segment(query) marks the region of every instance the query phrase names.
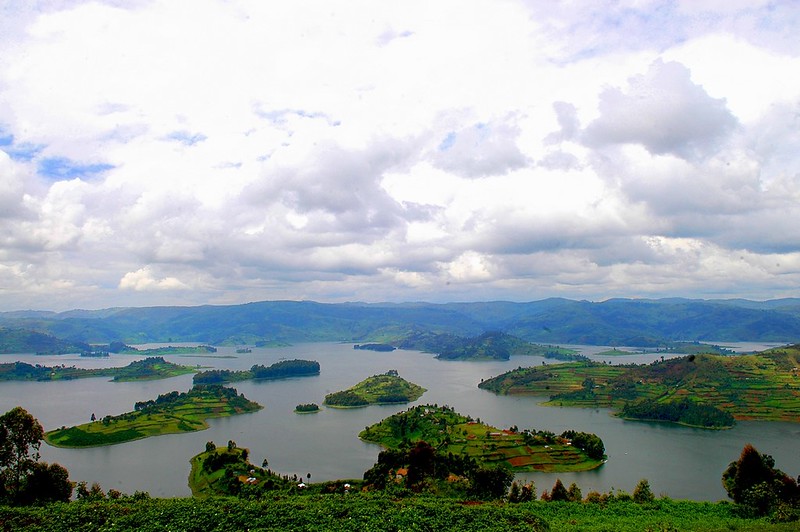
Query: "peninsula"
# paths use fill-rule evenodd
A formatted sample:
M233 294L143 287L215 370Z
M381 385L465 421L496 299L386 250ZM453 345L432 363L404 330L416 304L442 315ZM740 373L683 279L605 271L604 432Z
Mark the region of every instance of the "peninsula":
M642 365L610 365L593 362L581 362L537 367L519 368L481 382L478 387L500 394L520 394L550 397L546 405L615 408L624 417L681 423L706 428L722 428L733 425L734 419L800 422L800 345L790 345L749 355L729 356L710 354L691 355Z
M180 365L165 361L162 357L149 357L144 359L132 362L124 367L85 369L72 366L68 367L64 365L51 367L38 364L33 365L20 361L0 364L0 381L49 381L96 377L111 377L114 382L125 382L143 380L155 380L177 376L195 372L196 368Z

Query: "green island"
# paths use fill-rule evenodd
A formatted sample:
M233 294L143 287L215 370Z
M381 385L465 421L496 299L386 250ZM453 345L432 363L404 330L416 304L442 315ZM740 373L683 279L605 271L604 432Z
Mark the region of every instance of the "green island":
M172 346L170 345L162 347L142 349L127 345L121 342L113 342L108 346L108 350L112 353L123 354L140 354L148 356L181 355L193 354L216 353L218 349L210 345L187 346Z
M800 345L790 345L749 355L727 356L708 354L691 355L640 365L611 365L593 362L583 362L517 369L483 381L478 387L500 394L521 394L550 397L546 405L615 408L622 416L634 419L666 421L707 428L723 428L731 426L735 420L759 420L800 422Z
M83 369L72 366L68 367L64 365L51 367L38 364L32 365L21 361L0 364L0 381L49 381L96 377L111 377L114 382L124 382L163 379L195 372L196 368L180 365L165 361L162 357L149 357L144 359L132 362L125 367L109 368Z
M44 438L49 444L58 447L81 448L116 444L153 436L203 430L208 427L205 420L209 418L224 417L256 411L263 407L247 399L232 388L215 385L195 385L190 391L182 393L175 391L165 394L159 395L157 399L134 403L134 411L114 416L109 415L92 422L68 428L64 427L45 433Z
M367 406L371 404L395 404L411 402L417 400L427 390L419 385L407 381L398 375L397 370L390 370L384 374L371 376L352 387L346 390L336 392L326 395L323 404L336 408L350 408Z
M508 360L512 356L541 356L547 358L563 360L589 360L574 350L557 346L534 344L509 334L494 331L485 333L473 338L466 338L450 334L427 332L420 332L409 335L397 344L400 349L413 349L436 354L436 358L443 360Z
M583 471L594 469L604 463L605 451L602 440L594 434L571 431L566 431L558 436L549 431L521 430L514 426L504 431L455 412L450 406L420 405L394 415L366 428L358 435L362 440L379 444L389 449L397 449L409 443L424 441L443 453L471 457L480 464L494 466L505 465L517 471L535 471L550 472Z
M306 403L302 404L298 404L295 408L294 411L301 414L306 413L315 413L320 411L320 407L315 403Z
M279 361L269 366L259 365L253 365L250 370L235 371L231 370L210 370L197 373L194 377L194 384L219 384L253 379L258 380L266 380L292 377L317 375L321 372L319 362L297 359Z

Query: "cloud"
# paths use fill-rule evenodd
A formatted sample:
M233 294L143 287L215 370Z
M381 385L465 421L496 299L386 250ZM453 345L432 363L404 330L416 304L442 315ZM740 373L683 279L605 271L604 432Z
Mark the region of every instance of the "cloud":
M0 308L86 308L132 304L230 303L257 299L382 300L525 299L559 296L602 299L615 296L726 294L731 296L776 297L796 292L798 282L800 179L800 82L788 74L800 68L796 37L800 8L793 3L625 1L548 3L526 0L388 3L270 3L71 0L13 4L0 29Z
M144 267L134 272L128 272L120 279L119 288L124 290L147 291L172 290L186 290L190 288L178 279L170 276L159 279L154 278L154 273L150 267Z
M699 86L692 82L689 70L681 64L656 60L645 74L632 77L626 92L616 88L606 89L600 97L600 117L589 125L584 134L585 143L598 148L606 145L631 143L643 145L650 153L658 155L671 154L690 159L696 159L713 153L727 134L736 126L736 119L726 107L724 100L712 98Z

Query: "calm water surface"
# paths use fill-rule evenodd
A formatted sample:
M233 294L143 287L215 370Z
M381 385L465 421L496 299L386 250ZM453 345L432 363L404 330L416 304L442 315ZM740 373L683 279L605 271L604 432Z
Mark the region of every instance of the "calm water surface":
M611 416L607 410L543 407L538 404L546 398L497 396L477 388L479 381L517 367L542 364L539 357L518 357L506 362L474 362L440 361L427 354L411 351L380 353L352 349L352 344L320 343L278 348L254 348L250 354L235 354L235 348L219 348L218 355L233 355L237 358L216 358L174 355L166 358L176 363L231 369L247 369L255 363L269 365L281 359L301 358L317 360L321 365L320 376L262 382L244 381L233 386L265 408L252 414L209 420L210 428L201 432L163 436L113 446L88 449L59 449L42 444L42 459L66 466L73 481L99 482L104 489L114 488L129 494L141 489L159 497L188 496L189 458L203 450L208 440L224 446L229 439L250 450L251 461L258 464L266 457L272 469L285 474L312 475L312 481L359 478L376 460L380 447L360 441L356 434L366 426L404 409L405 405L372 406L353 410L324 409L317 414L299 415L292 411L298 403L321 402L327 393L347 388L371 375L395 369L405 378L429 389L417 403L445 404L495 426L544 429L559 433L567 429L598 433L605 443L609 461L597 470L580 473L543 474L537 473L517 475L535 481L539 492L551 488L557 476L567 483L577 482L584 494L591 490L606 491L613 488L631 492L640 478L647 478L654 493L681 499L718 500L727 498L719 480L728 463L737 458L746 442L775 457L777 466L791 475L800 474L799 424L742 422L729 431L709 431L664 424L625 421ZM99 417L131 411L135 402L175 390L186 391L192 386L192 375L157 381L113 384L104 378L42 383L30 382L0 382L0 412L21 405L38 418L46 430L87 422L93 412ZM62 364L89 367L122 366L141 356L114 355L107 359L89 359L71 356L0 355L0 362L19 360L47 365ZM612 363L651 362L661 354L638 354L629 356L605 358ZM584 350L590 356L604 349L594 347Z

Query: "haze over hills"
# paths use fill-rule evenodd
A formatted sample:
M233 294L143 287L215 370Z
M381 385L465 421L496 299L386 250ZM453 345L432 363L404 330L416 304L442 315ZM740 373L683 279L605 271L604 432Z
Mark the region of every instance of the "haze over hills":
M252 344L257 342L344 341L388 341L401 338L416 330L474 336L490 330L502 331L536 343L575 343L601 345L653 346L670 341L731 341L793 342L800 338L800 299L785 299L760 302L745 300L699 300L675 298L656 300L613 299L601 302L578 301L554 298L522 303L498 301L437 304L425 303L348 303L330 304L307 301L267 301L227 306L114 308L92 311L86 310L55 313L33 311L0 313L0 327L33 330L75 342L100 342L123 341L129 343L180 341L220 344Z

